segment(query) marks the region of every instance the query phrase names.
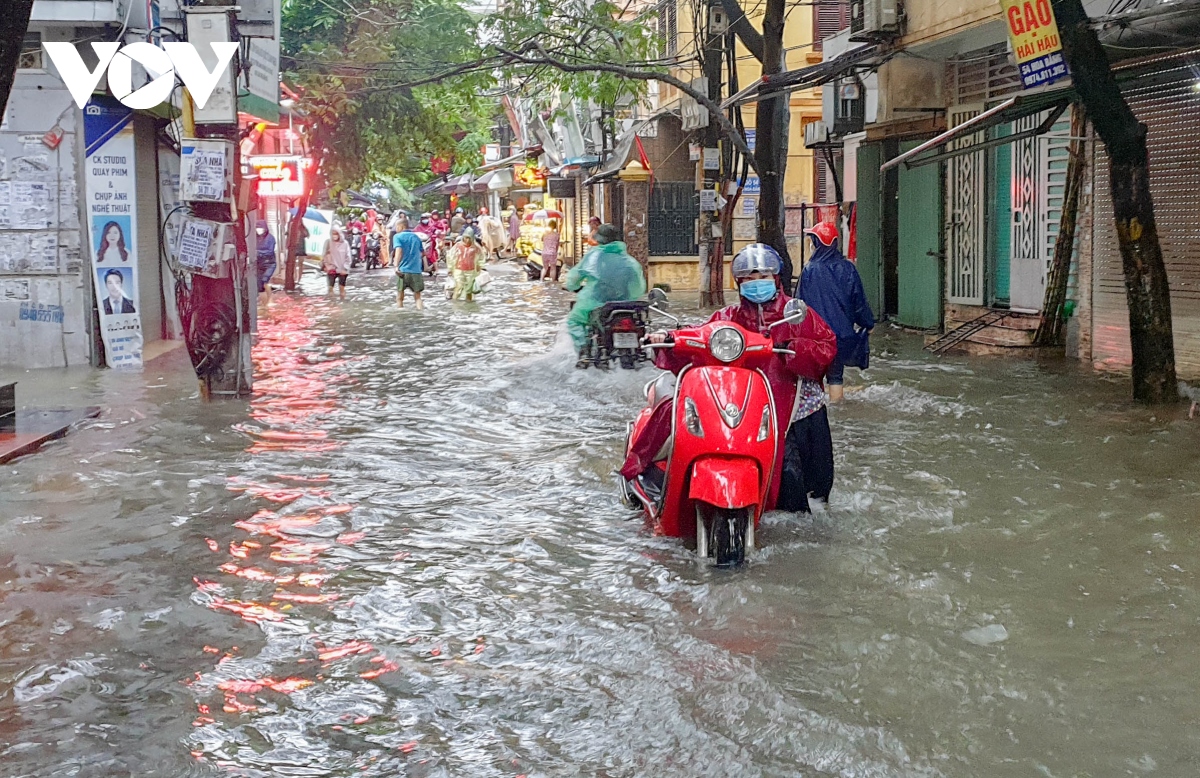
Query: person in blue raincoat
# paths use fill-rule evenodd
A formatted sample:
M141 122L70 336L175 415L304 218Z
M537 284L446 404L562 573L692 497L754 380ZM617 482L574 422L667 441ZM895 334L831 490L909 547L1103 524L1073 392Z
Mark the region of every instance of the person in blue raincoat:
M814 244L814 254L802 271L799 295L811 309L817 311L833 330L838 340L837 354L826 375L830 403L840 402L843 397L844 367L851 366L866 369L869 365L869 335L876 322L865 295L860 276L855 265L844 257L838 247L838 231L834 223L822 222L804 231L811 236Z
M578 355L587 344L588 324L591 312L609 302L641 298L646 292L646 282L641 264L627 253L619 228L611 224L604 224L596 231L598 245L588 250L582 261L571 269L564 281L564 288L578 293L575 304L567 318L568 330Z

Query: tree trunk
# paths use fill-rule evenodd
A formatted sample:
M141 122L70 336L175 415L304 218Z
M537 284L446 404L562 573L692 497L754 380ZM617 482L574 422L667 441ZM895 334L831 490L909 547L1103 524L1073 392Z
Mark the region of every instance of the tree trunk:
M1146 126L1138 122L1122 95L1109 66L1108 59L1079 0L1054 0L1053 4L1061 34L1065 56L1077 92L1097 132L1105 144L1110 160L1110 185L1119 246L1122 257L1130 321L1133 397L1148 404L1178 402L1173 343L1170 291L1155 221L1150 189Z
M1074 106L1072 111L1070 147L1063 206L1055 246L1051 272L1046 286L1042 312L1033 343L1038 346L1049 346L1061 344L1064 309L1075 236L1079 201L1085 171L1083 134L1086 130L1086 114L1081 106Z
M33 0L9 0L8 9L4 12L8 20L0 28L0 117L4 113L15 79L15 74L33 7Z
M793 267L787 248L784 230L785 216L784 182L788 152L788 134L790 119L790 97L787 93L761 100L757 103L755 157L760 178L761 189L758 208L757 237L759 242L770 245L778 251L783 261L782 281L786 290L792 287ZM782 72L785 65L785 53L783 49L783 37L785 22L785 0L766 0L762 36L763 44L762 73L764 77Z

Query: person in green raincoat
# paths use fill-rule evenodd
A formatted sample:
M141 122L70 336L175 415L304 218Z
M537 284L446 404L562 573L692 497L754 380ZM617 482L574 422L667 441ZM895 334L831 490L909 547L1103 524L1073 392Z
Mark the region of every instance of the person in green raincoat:
M646 282L641 264L627 253L625 243L620 240L622 233L614 224L604 224L596 232L597 245L589 250L580 263L571 268L564 282L565 289L578 293L575 304L567 318L568 330L578 355L586 345L588 324L591 313L608 302L639 299L646 294Z

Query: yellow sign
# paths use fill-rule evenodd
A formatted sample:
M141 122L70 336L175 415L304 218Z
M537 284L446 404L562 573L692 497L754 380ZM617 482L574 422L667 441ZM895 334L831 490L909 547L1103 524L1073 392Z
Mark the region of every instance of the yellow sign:
M1052 83L1068 75L1067 67L1063 57L1060 37L1050 0L999 0L1004 13L1015 58L1025 88Z

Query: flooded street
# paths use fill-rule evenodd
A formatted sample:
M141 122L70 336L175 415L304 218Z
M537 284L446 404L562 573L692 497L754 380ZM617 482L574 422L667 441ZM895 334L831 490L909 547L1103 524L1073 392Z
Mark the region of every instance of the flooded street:
M751 565L733 572L701 567L677 541L649 536L615 498L624 434L650 374L576 372L567 349L553 346L570 297L503 272L480 303L451 303L432 293L427 311L396 310L390 272L352 276L345 303L323 297L324 279L306 278L306 296L280 297L260 328L254 400L201 405L182 349L134 374L90 370L20 375L20 396L40 404L103 405L106 413L63 440L0 469L0 776L572 776L1004 776L1195 775L1194 678L1200 672L1197 522L1200 518L1200 421L1129 405L1125 381L1108 382L1072 365L928 356L917 337L879 327L870 379L830 413L838 471L829 511L814 518L771 514Z

